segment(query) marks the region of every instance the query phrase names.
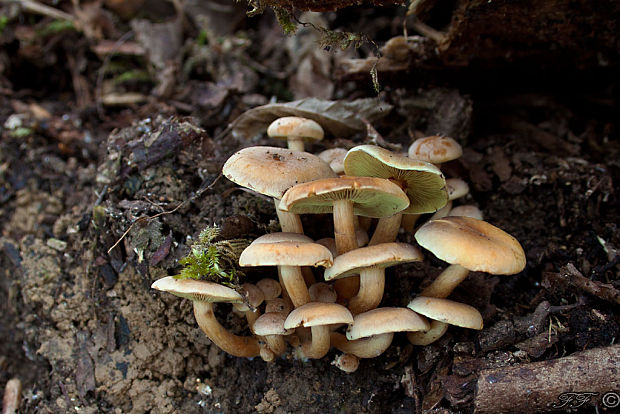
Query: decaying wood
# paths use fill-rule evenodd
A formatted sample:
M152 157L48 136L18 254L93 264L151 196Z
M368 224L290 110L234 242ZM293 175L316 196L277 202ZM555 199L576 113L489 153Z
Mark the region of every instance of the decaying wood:
M543 286L559 283L564 283L584 291L601 299L607 301L620 305L620 291L611 285L591 280L581 274L577 268L572 263L568 263L567 265L561 268L559 273L555 273L547 272L543 274Z
M7 382L5 388L4 392L2 410L2 414L13 414L18 412L21 400L22 384L20 380L15 377Z
M596 405L600 407L613 408L608 405L617 403L616 399L620 391L620 345L592 349L561 358L482 371L478 379L475 401L476 414L495 413L528 413L550 411L556 409L567 409L590 405Z
M319 12L328 11L332 11L351 6L359 6L361 2L358 0L328 0L324 1L302 0L267 0L262 2L262 5L279 7L289 10L312 11ZM371 0L364 2L372 5L382 6L395 5L404 5L405 0Z

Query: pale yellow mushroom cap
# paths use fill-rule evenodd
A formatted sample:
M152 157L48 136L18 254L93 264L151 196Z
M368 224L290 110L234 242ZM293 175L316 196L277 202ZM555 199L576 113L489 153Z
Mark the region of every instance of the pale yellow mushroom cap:
M259 238L249 245L241 254L239 260L240 266L331 266L333 262L333 257L330 251L326 247L316 243L311 242L287 241L267 243Z
M387 180L373 177L352 177L345 176L338 178L331 178L321 179L297 185L286 191L278 207L283 210L298 214L321 213L332 213L334 200L350 200L353 204L353 210L356 215L379 218L390 216L406 208L409 204L409 199L399 186Z
M451 264L458 264L472 271L480 271L495 274L513 274L521 272L524 268L526 263L525 253L517 240L512 236L500 229L484 221L468 217L456 216L450 216L430 221L421 226L415 235L417 242L442 260Z
M346 334L347 339L354 340L380 334L397 332L412 331L423 331L428 330L430 326L427 320L408 308L389 307L375 309L356 315L354 319L353 324L348 327Z
M444 163L461 157L463 152L461 146L453 138L438 136L431 136L420 138L413 142L409 148L408 153L410 158L424 161L436 164Z
M472 306L447 299L418 296L408 304L408 308L431 319L440 321L448 324L471 329L481 330L483 327L483 321L480 312Z
M359 176L383 178L398 183L407 195L410 201L409 207L402 211L406 214L418 214L434 212L444 206L448 200L445 178L437 167L427 162L415 160L374 145L362 145L349 150L345 159L345 174L352 176Z
M463 197L469 193L469 188L468 183L463 180L459 178L450 178L446 179L446 183L448 194L449 200L454 200Z

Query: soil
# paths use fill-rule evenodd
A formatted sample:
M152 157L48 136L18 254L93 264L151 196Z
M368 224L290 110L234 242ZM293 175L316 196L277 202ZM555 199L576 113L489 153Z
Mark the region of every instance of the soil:
M287 39L271 13L253 19L238 17L238 34L224 33L198 51L192 41L199 31L184 26L183 41L178 40L177 70L171 91L150 90L166 83L154 57L131 53L122 64L151 69L151 80L125 83L117 94L140 93L145 102L103 107L97 97L110 76L96 71L111 62L92 51L130 24L113 16L113 10L96 9L112 26L89 24L102 33L69 31L34 36L51 18L29 14L30 20L11 19L0 36L0 131L0 390L13 377L23 381L22 413L51 413L352 412L472 412L475 395L475 381L480 370L547 360L614 343L620 332L617 300L563 278L572 263L578 273L617 292L620 287L620 198L619 89L616 64L562 69L551 64L479 62L470 67L423 70L412 80L412 69L380 72L381 91L377 96L369 79L337 75L338 59L318 47L307 31ZM441 167L446 175L466 179L472 191L461 204L477 204L488 221L518 238L527 255L527 269L513 277L473 273L451 296L482 311L485 328L479 332L452 327L440 341L425 347L413 347L401 333L383 356L361 362L358 371L347 375L330 364L338 354L333 349L324 359L303 361L289 354L270 363L229 356L212 344L195 325L191 302L150 289L152 281L179 272L178 262L202 229L215 223L222 228L222 238L253 238L279 229L271 201L241 190L220 175L221 166L234 151L249 145L277 145L261 134L250 141L230 134L227 125L248 109L268 103L273 95L283 102L313 89L290 62L314 62L310 77L329 85L315 89L325 97L345 101L372 96L394 107L388 115L372 123L376 134L361 131L346 137L332 136L308 149L314 153L340 144L348 147L377 140L404 151L414 137L442 132L454 136L464 147L464 156ZM389 269L383 306L403 306L446 265L425 251L425 262ZM400 33L403 12L396 9L368 10L327 14L326 23L335 29L353 17L379 45ZM330 218L306 215L302 223L313 239L330 236ZM217 306L217 316L229 329L246 334L245 322L226 305ZM282 52L277 44L295 41L306 46L305 56L295 52ZM339 56L364 58L373 48L367 45ZM274 272L253 270L246 275L251 282ZM412 234L400 233L399 240L415 244ZM158 17L171 15L167 5ZM203 62L191 68L190 60Z

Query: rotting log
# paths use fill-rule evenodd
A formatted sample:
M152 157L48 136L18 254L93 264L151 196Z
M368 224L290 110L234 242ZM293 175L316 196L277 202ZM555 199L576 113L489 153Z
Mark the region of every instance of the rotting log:
M497 413L528 413L574 409L587 406L612 409L620 407L620 344L612 346L588 350L557 359L481 371L478 380L474 403L476 414Z

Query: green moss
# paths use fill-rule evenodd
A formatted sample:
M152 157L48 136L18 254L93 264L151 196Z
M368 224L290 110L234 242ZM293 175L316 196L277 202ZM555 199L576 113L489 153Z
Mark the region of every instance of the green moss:
M148 72L144 70L140 70L136 69L137 70L132 70L126 71L112 79L114 84L121 84L131 82L152 82L152 78Z
M37 35L41 37L46 37L60 33L68 31L76 31L76 29L72 22L65 20L56 20L51 22L39 30L37 31Z
M245 276L238 266L238 259L242 251L249 245L250 241L245 239L239 239L225 240L214 242L219 234L219 229L215 226L205 228L200 234L198 240L191 247L190 253L178 262L184 266L177 278L182 279L195 279L212 281L233 288L239 286L239 279Z
M297 30L297 25L291 21L291 14L286 9L278 7L273 7L276 17L278 21L284 32L288 35L293 35Z

